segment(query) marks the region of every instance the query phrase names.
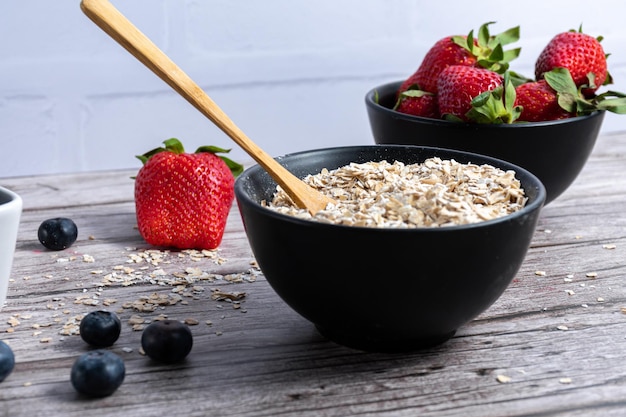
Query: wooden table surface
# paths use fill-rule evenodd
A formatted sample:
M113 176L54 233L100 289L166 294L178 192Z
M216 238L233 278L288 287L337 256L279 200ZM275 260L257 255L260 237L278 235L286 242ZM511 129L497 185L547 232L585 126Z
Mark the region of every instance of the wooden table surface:
M135 228L132 171L121 171L0 179L0 183L23 196L24 205L7 305L0 311L0 338L12 346L17 360L13 373L0 385L0 416L288 416L586 416L626 416L626 174L626 134L601 135L587 165L571 188L544 209L529 253L517 276L501 298L481 316L459 330L456 336L441 346L408 354L378 354L351 350L328 341L277 297L255 265L236 207L232 210L220 250L206 253L150 251ZM127 367L124 383L111 397L87 400L76 393L70 383L70 369L76 357L90 349L75 332L81 316L96 309L116 310L122 320L122 334L111 350L122 356ZM194 348L185 362L173 365L156 364L140 352L141 327L162 316L189 322L194 336ZM37 241L37 228L44 219L59 216L71 217L79 227L79 240L68 250L57 252L45 250Z

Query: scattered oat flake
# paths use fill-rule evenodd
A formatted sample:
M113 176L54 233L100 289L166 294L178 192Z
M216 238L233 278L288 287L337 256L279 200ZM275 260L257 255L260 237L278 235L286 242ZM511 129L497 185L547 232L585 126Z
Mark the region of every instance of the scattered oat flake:
M510 382L512 378L506 375L499 374L496 378L499 383L506 383Z
M567 326L563 325L561 325L557 326L557 329L560 330L565 331L569 329Z
M62 335L67 336L72 335L76 335L80 333L80 322L85 315L76 315L68 319L59 332Z
M535 271L535 275L540 276L546 276L546 272L541 270L537 270L539 271Z
M604 302L605 300L604 298L600 297L598 297L597 300L599 302Z
M26 381L23 385L24 387L28 387L32 385L32 382L28 381L27 383Z
M44 338L42 338L40 339L40 343L48 343L52 341L52 338L48 337Z
M564 377L566 378L561 378L559 379L559 383L564 384L570 384L572 383L572 379L568 377Z
M211 298L215 300L229 300L234 301L243 299L246 295L246 293L242 292L224 292L218 289L213 289L215 290L212 290Z
M185 324L190 325L198 325L199 323L200 322L196 319L192 318L186 318L184 321Z
M605 249L612 250L610 249L615 249L616 247L616 245L612 244L606 244L602 246Z
M590 273L586 273L586 277L591 278L596 278L598 277L598 273L596 272L588 272Z
M620 310L622 313L626 314L626 307L621 307Z
M142 317L138 315L133 315L128 319L129 324L133 325L138 324L143 324L145 321L146 320Z
M575 292L572 290L567 290L565 291L567 295L571 295L569 296L575 295Z

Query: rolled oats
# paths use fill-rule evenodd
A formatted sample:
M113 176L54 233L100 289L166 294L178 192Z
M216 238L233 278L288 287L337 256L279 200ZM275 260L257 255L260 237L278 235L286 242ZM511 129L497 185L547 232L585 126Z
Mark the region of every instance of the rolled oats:
M318 174L305 177L304 182L334 199L338 204L331 204L312 217L307 210L298 208L279 185L271 201L262 201L263 205L284 214L326 223L366 227L389 227L402 228L435 227L468 224L498 218L520 210L527 203L527 198L514 171L506 171L489 165L463 164L453 160L444 160L435 157L416 164L407 164L397 161L390 163L386 161L359 163L352 163L331 171L324 169Z

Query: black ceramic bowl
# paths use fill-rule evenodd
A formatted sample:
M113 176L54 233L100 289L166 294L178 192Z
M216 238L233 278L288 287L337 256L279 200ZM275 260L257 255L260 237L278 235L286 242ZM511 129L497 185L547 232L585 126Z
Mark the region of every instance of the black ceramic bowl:
M587 116L547 122L523 123L508 125L495 125L460 123L407 115L392 110L401 81L381 85L369 91L365 96L366 107L375 144L400 144L430 146L462 150L492 156L515 164L525 168L535 174L543 183L547 191L546 205L560 195L573 183L585 164L594 146L604 118L604 112L600 111Z
M333 169L355 162L379 161L417 163L434 156L464 163L489 164L505 170L514 169L529 200L523 209L507 216L474 224L435 228L385 229L345 226L300 219L273 211L260 205L261 200L271 200L276 188L274 180L258 164L250 168L236 179L235 194L251 249L265 277L276 292L291 308L316 325L323 335L340 344L367 351L405 351L439 344L453 336L458 328L473 319L499 298L514 277L527 253L545 197L545 189L537 177L524 169L497 159L459 151L416 146L371 145L304 151L276 159L298 177L319 173L323 168Z

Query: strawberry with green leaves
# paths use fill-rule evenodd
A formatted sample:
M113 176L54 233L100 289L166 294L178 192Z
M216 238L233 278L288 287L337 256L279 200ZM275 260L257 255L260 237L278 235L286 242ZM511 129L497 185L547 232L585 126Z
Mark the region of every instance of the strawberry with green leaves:
M179 140L174 138L164 141L165 147L158 148L138 157L144 164L135 178L135 196L136 214L139 232L146 242L152 245L182 249L215 249L221 243L228 215L234 199L234 177L243 171L243 166L225 157L216 155L229 151L215 147L201 147L193 154L185 152L183 146Z
M544 74L544 79L537 81L530 80L518 85L519 78L513 77L509 71L504 72L502 83L493 89L487 89L472 98L470 104L470 108L463 117L449 112L444 118L450 120L492 124L534 122L556 120L587 115L597 111L608 111L619 114L626 114L626 95L618 92L608 91L590 98L585 97L582 91L583 87L576 85L569 71L565 68L556 68ZM480 84L469 79L464 81L461 76L457 76L459 85L466 83ZM480 90L476 87L474 91Z
M440 72L446 67L450 65L458 65L475 66L477 61L467 48L454 42L454 36L449 36L436 42L427 52L417 70L402 83L398 91L400 93L409 89L418 89L430 93L437 94L437 78Z
M465 121L471 121L472 119L468 113L473 109L473 100L479 96L483 97L487 93L495 89L503 84L503 76L493 71L483 68L479 68L460 65L453 65L445 68L440 74L438 78L438 103L440 112L443 118L448 120Z
M429 118L440 118L437 98L435 94L424 91L412 87L400 93L394 109L399 112L411 115Z
M600 86L608 84L612 82L607 66L606 55L601 44L602 37L596 38L582 32L582 27L578 31L572 30L558 34L551 39L540 54L535 63L535 76L537 80L543 79L545 73L557 68L566 68L570 73L577 87L585 86L582 91L585 96L589 97L598 90Z
M587 84L577 85L569 70L563 67L558 67L544 73L541 80L520 85L516 89L516 105L523 109L518 121L546 121L587 115L597 111L607 111L619 114L626 114L626 94L612 91L606 91L601 94L588 97L583 92Z
M575 116L575 113L569 112L561 107L558 102L558 92L552 88L544 78L542 80L524 83L516 87L516 98L515 105L520 106L522 110L518 121L535 122L564 119Z
M485 68L501 73L508 69L509 62L517 57L520 52L520 48L505 51L502 46L515 42L519 39L519 26L496 35L490 35L489 26L495 22L489 22L481 25L475 38L473 29L467 36L448 36L437 41L427 52L417 70L401 84L398 94L414 86L421 90L435 94L438 92L437 79L442 70L451 65L460 65Z
M600 43L602 38L594 38L583 33L581 29L557 34L546 46L536 61L535 70L536 80L527 78L509 70L509 62L518 56L520 50L504 51L502 46L519 39L519 27L511 29L499 35L490 36L487 27L492 22L481 26L477 40L472 35L444 38L433 47L416 73L404 82L398 91L398 98L394 109L400 112L434 118L435 108L439 108L439 118L456 121L497 124L504 123L546 121L586 115L598 111L608 111L619 114L626 114L626 94L609 90L598 95L599 86L613 83L607 68L606 55ZM431 78L436 76L436 88L431 87Z

